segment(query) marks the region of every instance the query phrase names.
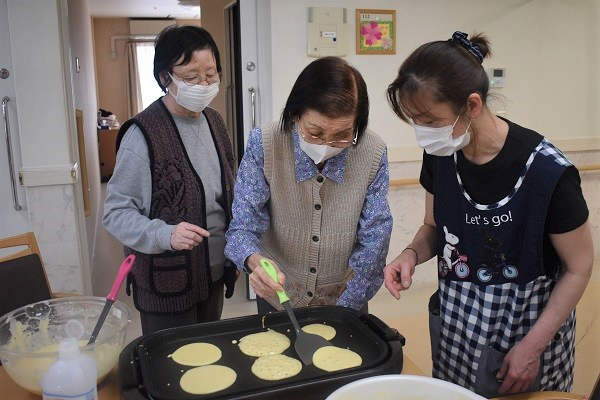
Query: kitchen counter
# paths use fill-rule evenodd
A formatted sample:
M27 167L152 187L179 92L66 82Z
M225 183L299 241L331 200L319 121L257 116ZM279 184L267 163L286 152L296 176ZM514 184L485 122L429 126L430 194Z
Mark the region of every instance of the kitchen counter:
M30 393L22 388L12 381L2 366L0 369L0 393L2 393L2 398L13 400L38 400L42 397ZM98 400L115 400L119 399L119 392L117 375L115 368L98 386ZM404 355L402 374L419 375L425 375L411 360Z

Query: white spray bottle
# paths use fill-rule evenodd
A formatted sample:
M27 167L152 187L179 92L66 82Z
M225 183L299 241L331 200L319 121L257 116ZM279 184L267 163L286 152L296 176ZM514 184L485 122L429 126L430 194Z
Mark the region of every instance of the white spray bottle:
M69 320L65 327L68 337L61 340L59 347L59 358L47 369L42 378L41 385L43 400L97 400L97 366L94 359L80 352L78 341L82 336L84 332L84 328L80 321L74 320Z

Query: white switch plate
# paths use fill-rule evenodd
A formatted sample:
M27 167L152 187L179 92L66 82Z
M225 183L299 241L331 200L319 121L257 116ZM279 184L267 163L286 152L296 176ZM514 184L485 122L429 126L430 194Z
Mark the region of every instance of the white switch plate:
M341 57L347 55L347 39L346 8L320 7L308 7L308 14L307 32L308 46L307 55L313 57L336 56Z

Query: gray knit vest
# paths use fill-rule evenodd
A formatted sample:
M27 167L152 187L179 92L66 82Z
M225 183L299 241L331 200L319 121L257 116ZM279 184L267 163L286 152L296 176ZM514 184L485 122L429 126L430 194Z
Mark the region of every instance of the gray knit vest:
M320 174L308 180L298 183L295 176L295 162L292 132L281 132L276 122L262 126L264 157L264 169L271 196L268 204L270 216L270 228L260 237L263 255L275 261L286 276L285 289L294 308L310 305L334 305L346 287L347 282L353 275L348 262L355 245L358 226L367 191L377 172L386 147L385 143L374 131L366 130L357 144L349 149L343 182L337 183ZM283 309L276 299L267 299L274 306Z
M206 218L204 192L202 182L193 167L190 161L173 118L160 98L123 125L117 138L117 151L124 134L132 124L136 124L143 134L148 147L152 180L152 193L149 219L159 218L172 226L184 221L206 228ZM125 246L125 254L136 254L136 262L128 277L128 284L133 286L134 304L139 311L158 313L170 313L186 311L199 302L208 298L212 290L212 285L207 240L191 250L169 251L159 254L143 254ZM203 112L208 122L219 158L222 174L223 196L226 204L222 204L228 224L231 216L232 191L234 184L234 160L227 129L220 115L214 109L206 108Z

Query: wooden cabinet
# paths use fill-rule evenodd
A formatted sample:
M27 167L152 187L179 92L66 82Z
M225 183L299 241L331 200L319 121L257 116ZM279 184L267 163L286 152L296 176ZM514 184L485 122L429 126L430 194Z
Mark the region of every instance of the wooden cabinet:
M110 129L106 130L98 130L99 156L101 182L107 182L110 178L112 176L116 161L116 139L119 129Z

